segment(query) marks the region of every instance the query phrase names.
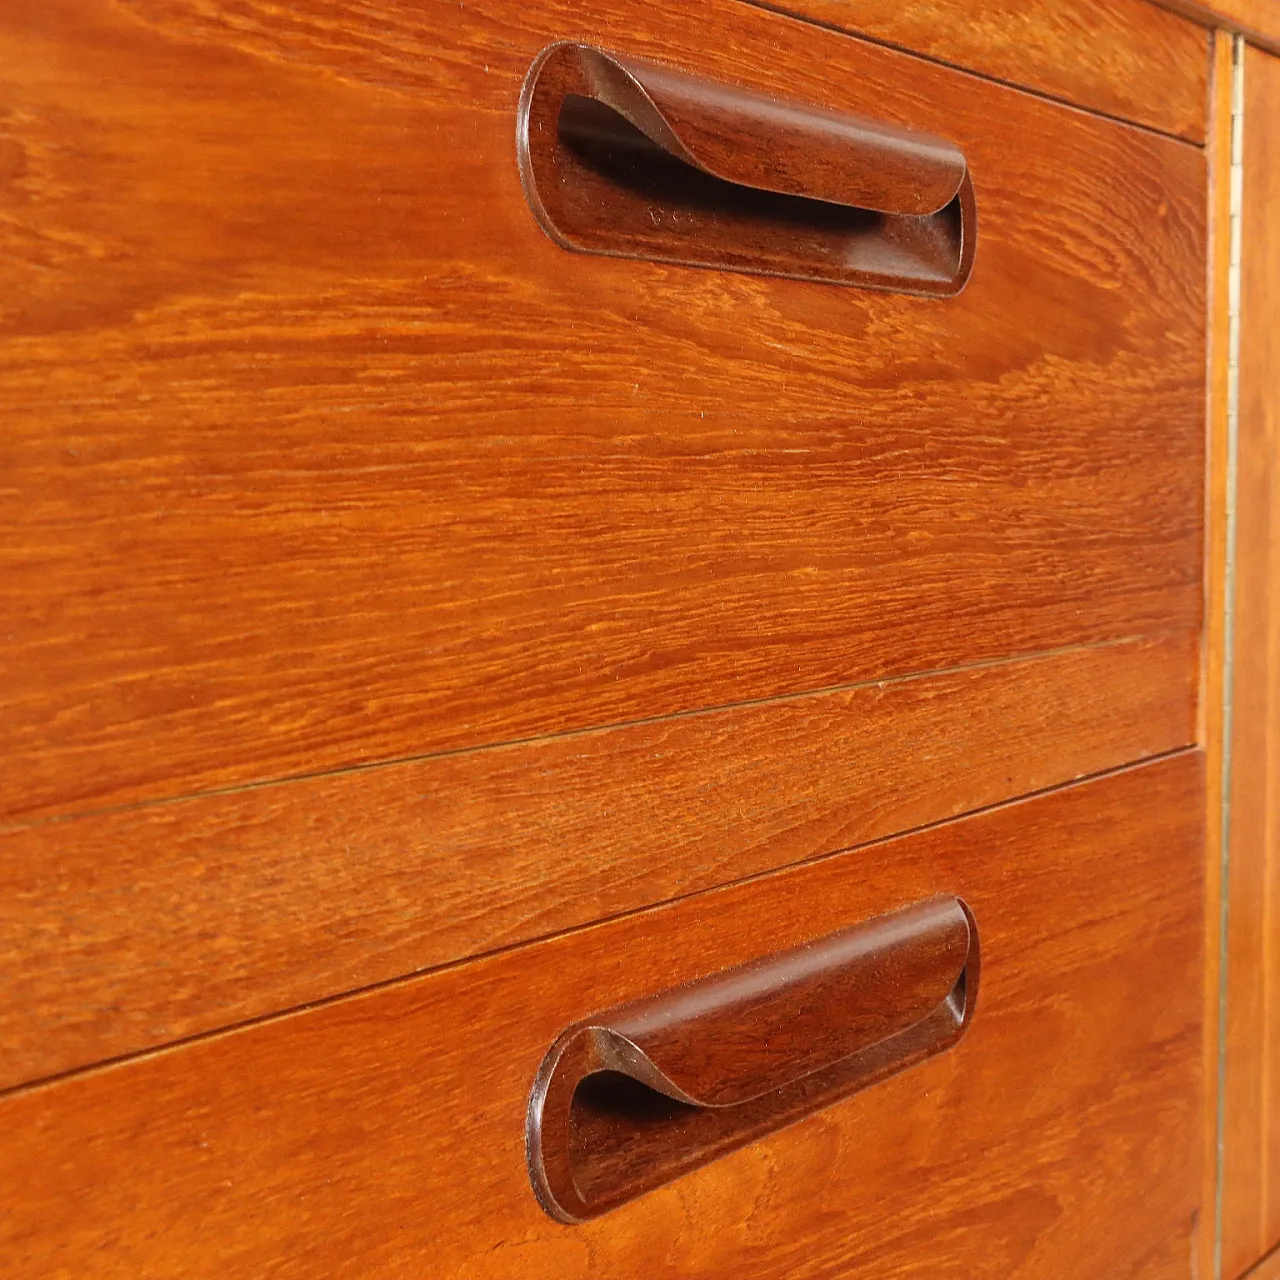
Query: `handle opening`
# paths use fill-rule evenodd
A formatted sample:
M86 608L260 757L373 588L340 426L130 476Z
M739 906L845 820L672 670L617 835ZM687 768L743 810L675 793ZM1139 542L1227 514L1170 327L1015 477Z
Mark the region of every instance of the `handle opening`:
M946 1049L960 1040L972 1016L978 973L977 934L967 908L958 899L934 899L773 956L605 1013L570 1028L559 1037L542 1063L530 1099L527 1136L531 1181L542 1206L553 1216L570 1224L596 1216L790 1122Z
M637 1169L645 1168L667 1180L681 1171L681 1153L694 1149L704 1150L714 1139L718 1113L670 1098L620 1071L602 1071L585 1076L576 1087L570 1113L570 1160L575 1189L585 1203L593 1203L609 1196L611 1189L632 1177Z
M973 190L962 153L939 139L750 93L580 45L561 44L544 51L531 70L522 97L518 143L524 189L541 226L559 245L594 253L937 295L958 293L971 272L974 244Z

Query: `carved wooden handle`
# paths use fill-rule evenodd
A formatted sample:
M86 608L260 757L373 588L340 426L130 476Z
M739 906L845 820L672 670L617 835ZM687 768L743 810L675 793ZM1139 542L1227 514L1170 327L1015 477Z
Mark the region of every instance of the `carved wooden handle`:
M520 99L517 144L526 195L542 228L561 246L588 252L867 286L919 294L952 295L963 289L972 268L976 239L974 195L965 157L953 144L930 135L687 75L677 70L574 43L557 43L542 52L531 67Z
M972 1016L977 986L978 940L972 917L959 899L942 897L852 927L808 944L601 1014L567 1029L550 1048L539 1069L528 1106L527 1141L530 1176L539 1201L552 1216L569 1223L587 1220L804 1115L949 1047L959 1039Z

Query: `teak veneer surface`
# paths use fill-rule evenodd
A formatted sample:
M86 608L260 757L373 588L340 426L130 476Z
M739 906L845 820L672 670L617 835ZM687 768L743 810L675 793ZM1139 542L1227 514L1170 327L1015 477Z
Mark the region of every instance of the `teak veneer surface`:
M165 1276L295 1280L432 1274L457 1280L727 1275L795 1280L852 1275L1081 1278L1187 1276L1192 1215L1198 1207L1202 932L1202 758L1187 752L1085 784L345 1000L11 1095L0 1103L0 1184L6 1188L0 1255L7 1280ZM585 1015L941 893L958 893L971 908L982 938L982 984L972 1027L956 1048L580 1228L556 1225L536 1205L525 1170L524 1111L534 1071L556 1034Z
M1280 220L1280 155L1280 59L1248 49L1244 66L1241 322L1239 360L1239 454L1235 557L1236 569L1229 858L1229 921L1225 1016L1227 1041L1223 1089L1222 1254L1224 1280L1232 1280L1280 1242Z
M1207 80L1205 32L1192 21L1141 0L954 0L782 0L773 7L880 40L1089 108L1199 142L1205 139Z
M157 0L19 0L0 9L0 626L9 656L0 713L8 757L2 811L11 817L54 814L667 714L1079 643L1197 628L1201 613L1205 159L1194 147L730 0L708 0L698 15L620 0L538 5ZM519 82L537 49L560 37L583 39L702 74L931 130L963 147L978 195L979 254L966 292L945 302L576 255L555 247L535 226L517 182L512 136Z
M1157 642L1135 642L598 732L44 824L0 835L0 1088L139 1050L844 848L1192 743L1195 738L1195 636Z

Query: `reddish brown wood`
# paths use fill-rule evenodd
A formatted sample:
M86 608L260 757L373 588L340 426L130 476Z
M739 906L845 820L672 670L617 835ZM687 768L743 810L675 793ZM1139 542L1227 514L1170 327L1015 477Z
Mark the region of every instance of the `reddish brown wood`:
M979 953L977 927L956 898L939 897L593 1016L561 1033L540 1066L529 1101L527 1140L531 1182L544 1208L559 1221L576 1224L594 1217L956 1044L972 1018L978 991Z
M985 0L979 5L963 0L789 0L779 7L849 31L857 32L1056 97L1198 142L1205 137L1206 103L1205 34L1190 22L1143 0ZM1239 0L1270 8L1275 0Z
M958 149L940 138L682 73L678 69L569 42L558 42L536 58L521 93L517 130L518 155L526 194L543 230L563 247L595 253L944 296L959 293L969 278L976 247L976 210L965 158Z
M12 1085L332 995L915 827L1195 741L1195 635L1137 642L564 738L35 826L0 837L0 1085Z
M478 9L408 1L214 5L187 0L23 0L0 11L5 186L0 197L0 477L0 625L8 655L0 718L7 754L2 806L9 815L55 814L633 719L1121 636L1192 630L1199 626L1204 356L1204 159L1198 149L727 0L708 0L693 31L685 13L619 0ZM520 82L536 52L557 37L612 44L625 29L628 53L709 77L942 134L963 147L982 211L982 249L964 294L938 302L563 253L540 233L519 190L512 136Z
M0 1103L0 1182L6 1189L0 1248L10 1280L176 1275L223 1280L422 1274L465 1280L733 1275L804 1280L853 1274L1059 1280L1187 1275L1190 1220L1199 1203L1202 761L1187 755L309 1011L12 1096ZM545 1049L573 1018L759 956L762 946L790 946L942 891L962 894L982 928L982 989L976 1019L959 1046L579 1228L547 1219L528 1186L523 1131L529 1084Z
M1235 555L1236 577L1228 895L1229 899L1223 1142L1223 1277L1233 1280L1280 1241L1280 838L1280 459L1280 164L1274 141L1280 134L1280 60L1250 49L1244 57L1241 326L1239 361L1239 469Z

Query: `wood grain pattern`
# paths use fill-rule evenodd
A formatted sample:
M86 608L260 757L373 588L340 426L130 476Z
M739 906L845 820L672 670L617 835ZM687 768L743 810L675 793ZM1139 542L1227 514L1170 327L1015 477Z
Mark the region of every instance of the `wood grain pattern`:
M323 1007L15 1095L0 1102L0 1184L11 1189L0 1225L0 1257L11 1280L161 1276L252 1280L417 1275L428 1257L434 1274L458 1280L720 1275L800 1280L853 1275L1063 1280L1187 1276L1190 1218L1198 1206L1202 933L1201 758L1192 752L1061 792ZM575 1018L939 892L961 893L983 932L982 997L969 1035L953 1050L580 1228L553 1224L535 1203L526 1174L522 1124L532 1073L557 1032Z
M20 1083L346 991L841 849L1193 742L1196 636L1081 651L511 747L38 825L0 838L0 1086Z
M0 625L9 653L0 720L9 758L1 800L8 816L59 813L623 721L1067 645L1194 628L1200 622L1204 349L1204 158L1198 149L727 0L707 0L696 42L684 14L622 0L466 7L413 0L206 3L195 0L23 0L0 11L5 186L0 201ZM946 134L965 149L982 213L980 254L965 294L946 303L566 254L541 236L515 180L512 131L520 79L537 49L558 36L618 44L637 56Z
M1231 35L1221 31L1214 35L1208 156L1210 165L1208 282L1210 315L1207 388L1205 614L1198 738L1206 755L1205 905L1206 939L1204 976L1205 1006L1205 1079L1210 1082L1204 1114L1203 1204L1214 1208L1203 1213L1197 1224L1199 1275L1215 1276L1218 1223L1216 1208L1218 1179L1218 1104L1220 1046L1222 913L1224 887L1222 871L1223 791L1225 742L1226 610L1230 428L1228 417L1230 299L1233 42Z
M1280 425L1280 182L1280 164L1273 143L1280 130L1280 62L1267 54L1248 49L1244 69L1244 185L1243 190L1238 499L1235 554L1236 576L1227 991L1222 1250L1224 1277L1236 1277L1280 1241L1280 767Z
M1204 33L1188 21L1150 3L1123 0L987 0L979 5L947 0L784 0L776 7L915 51L1089 108L1196 141L1205 139L1207 72Z

